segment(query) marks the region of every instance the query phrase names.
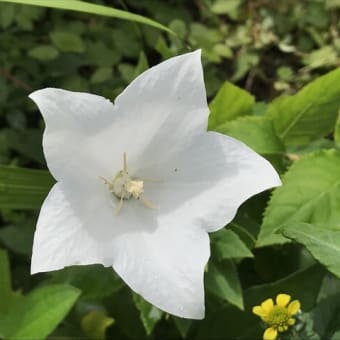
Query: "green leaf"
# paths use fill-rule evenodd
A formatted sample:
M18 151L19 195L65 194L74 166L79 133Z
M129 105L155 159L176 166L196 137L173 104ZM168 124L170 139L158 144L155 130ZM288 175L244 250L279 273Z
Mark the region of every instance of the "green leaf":
M21 4L25 5L29 5L52 8L58 9L69 10L97 15L104 16L112 17L124 20L132 21L148 25L168 32L169 33L174 34L170 29L159 23L155 21L145 17L125 11L106 6L94 4L88 2L75 0L60 0L56 1L42 0L0 0L0 2Z
M13 305L4 319L1 324L1 333L8 339L43 339L50 334L65 317L80 295L80 290L70 286L64 285L51 285L36 289L26 296L22 298Z
M172 316L173 321L182 338L185 339L187 336L193 322L189 319L186 319L178 317Z
M108 80L112 79L112 67L99 67L92 75L90 81L94 84L102 83Z
M7 247L11 250L17 253L25 255L31 255L32 249L34 229L35 227L32 225L27 225L27 221L24 225L17 225L17 224L4 227L0 229L0 239L3 243Z
M0 166L0 208L21 209L32 209L39 208L54 182L53 178L51 176L47 171L13 167L7 166Z
M106 315L103 311L97 310L92 310L81 319L81 327L84 333L89 339L104 340L106 337L106 329L114 323L114 319Z
M325 150L304 157L293 164L283 178L283 186L275 189L264 215L264 217L259 236L257 246L263 246L278 243L283 243L287 241L283 236L276 234L283 226L296 222L315 223L320 223L330 225L338 225L340 218L340 152L336 150Z
M340 112L339 110L338 116L335 127L334 138L334 140L337 146L340 147Z
M105 299L105 305L109 312L109 315L112 315L116 322L115 325L119 328L120 332L124 335L123 338L126 338L136 340L144 339L146 335L145 329L140 317L140 313L139 313L133 300L131 289L130 290L126 285L115 294L113 294Z
M199 326L197 340L212 340L241 339L245 340L256 339L262 339L263 329L263 325L260 319L252 313L252 307L260 304L265 300L269 298L275 298L278 293L286 293L291 295L293 299L298 299L301 303L301 308L303 312L311 310L315 305L321 282L324 276L324 269L319 265L314 265L295 272L288 276L276 281L270 283L254 286L249 288L244 291L244 299L245 311L242 311L231 305L223 306L207 314L205 319L200 322Z
M82 292L82 297L89 299L96 299L108 296L118 290L122 287L122 281L115 274L112 268L106 268L101 265L88 265L86 266L73 266L51 273L52 278L51 278L50 282L57 283L69 284L80 289Z
M219 231L211 234L211 240L213 248L213 253L215 254L218 261L224 260L224 259L253 257L253 255L236 233L229 229L222 229Z
M340 68L319 78L306 86L294 96L283 96L272 102L269 106L266 115L273 119L274 124L277 134L287 146L305 145L312 141L320 138L331 132L334 126L340 105Z
M328 296L326 299L321 300L312 312L312 315L314 323L314 328L317 333L321 336L321 339L331 339L334 332L340 330L340 293L339 293Z
M58 57L59 53L57 49L56 50L53 46L47 45L42 45L33 48L28 51L28 55L33 58L37 59L41 61L49 61L54 59Z
M43 153L41 139L42 141L42 131L39 129L25 129L25 131L18 131L13 129L5 128L0 133L0 137L4 139L6 146L10 149L12 149L18 152L23 156L30 159L38 162L45 165L45 161Z
M303 245L308 249L315 259L325 266L335 275L340 279L340 227L336 228L333 228L327 225L321 225L302 223L293 223L283 228L282 232L284 236L294 240Z
M1 300L0 307L0 318L2 318L7 312L9 308L13 302L15 295L12 290L11 283L11 276L9 264L9 261L7 253L5 250L0 249L0 302Z
M340 340L340 330L335 333L333 335L331 339L332 340Z
M73 33L67 32L53 32L49 35L54 45L60 50L64 52L72 52L79 53L84 52L85 48L85 46L83 40L77 35Z
M235 264L230 260L226 260L221 263L217 264L210 262L208 266L208 273L206 273L205 280L206 289L211 293L220 298L226 301L242 310L244 309L242 293L242 289Z
M249 116L251 117L242 117L218 126L217 131L235 138L243 142L260 154L278 154L284 152L284 146L277 136L273 127L272 121L265 117Z
M228 122L238 117L252 114L254 105L254 97L244 90L226 81L220 89L215 97L210 104L210 112L209 120L208 129L216 131L221 132L220 127L224 125Z
M163 316L164 312L160 310L146 301L140 296L136 294L133 294L133 298L135 305L139 311L142 322L146 331L147 335L151 334L154 328L161 319Z

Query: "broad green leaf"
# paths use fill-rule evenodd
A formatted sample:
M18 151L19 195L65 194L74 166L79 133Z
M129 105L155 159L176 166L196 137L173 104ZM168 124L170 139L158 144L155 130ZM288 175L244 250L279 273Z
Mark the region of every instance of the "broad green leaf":
M294 223L289 225L282 230L283 235L300 243L308 249L315 259L325 266L335 275L340 279L340 226L336 228L333 228L327 225L321 225L302 223Z
M39 208L54 182L53 178L51 176L47 171L13 167L7 166L0 166L0 208L21 209L32 209Z
M215 130L217 131L235 138L243 142L260 154L278 154L284 152L284 146L277 136L270 119L263 117L249 116L251 117L241 117L230 122L221 125Z
M28 51L28 55L33 58L43 61L49 61L57 58L59 54L58 50L52 46L48 45L42 45L33 48Z
M273 194L266 209L257 244L259 246L263 246L278 243L283 243L287 241L283 236L276 234L283 226L297 222L316 223L331 225L338 225L340 218L340 152L336 150L325 150L304 157L293 164L283 178L283 186L276 189Z
M88 265L86 266L74 266L65 268L51 273L52 278L51 278L50 282L57 283L69 284L80 289L82 292L82 298L93 299L105 297L119 290L122 286L122 282L111 268L106 268L101 265Z
M65 317L76 301L80 294L80 290L68 285L51 285L38 288L16 302L11 308L1 324L1 333L8 339L43 339L50 334Z
M168 32L174 34L171 30L157 22L148 18L121 10L106 6L100 5L78 0L60 0L56 1L44 0L0 0L0 2L16 4L30 5L44 7L74 11L97 15L104 16L112 17L124 20L132 21L148 25Z
M8 310L11 305L14 301L15 295L12 290L11 283L11 276L9 264L9 261L7 253L5 250L0 249L0 305L0 318L2 318Z
M224 125L228 122L238 117L252 114L254 105L255 104L254 97L244 90L226 81L220 89L215 97L210 104L210 112L209 120L208 129L216 131L221 132L220 127Z
M133 298L135 305L139 311L142 322L146 331L147 335L151 334L154 328L161 319L163 316L164 312L160 310L146 301L140 296L136 294L133 294Z
M107 328L111 326L114 322L113 318L107 316L103 311L97 310L92 310L81 319L81 327L84 333L89 339L104 340L106 337L106 332Z
M229 229L223 229L215 233L211 234L211 238L213 253L215 254L218 261L224 260L224 259L253 257L253 255L236 233Z
M76 34L68 32L53 32L49 35L54 45L60 50L64 52L72 52L79 53L84 52L85 48L85 46L83 40Z
M340 105L340 68L319 78L306 86L294 96L284 96L273 101L269 106L266 115L272 119L277 133L283 142L288 146L305 145L312 141L320 138L331 132L334 126Z
M222 299L237 307L242 310L244 309L242 293L242 290L237 271L235 264L230 260L226 260L218 264L210 262L208 266L208 272L205 276L205 282L206 288L209 292Z

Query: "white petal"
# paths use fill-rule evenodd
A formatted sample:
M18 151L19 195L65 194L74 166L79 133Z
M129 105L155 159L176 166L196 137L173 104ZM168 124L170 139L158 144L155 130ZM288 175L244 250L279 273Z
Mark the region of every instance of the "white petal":
M106 266L112 265L117 272L133 290L140 294L151 303L172 314L187 318L200 319L204 317L204 292L203 279L204 269L209 257L209 239L206 232L190 225L183 226L180 221L173 225L166 225L162 223L158 211L146 208L139 202L131 200L125 203L121 212L118 216L114 214L114 210L104 192L100 192L100 188L89 188L93 195L89 197L89 190L72 187L65 187L59 182L52 189L42 207L38 222L34 240L31 268L32 273L61 269L66 266L100 263Z
M194 224L208 231L216 231L231 221L235 215L239 206L250 197L267 189L281 185L278 174L269 162L242 143L230 137L213 132L209 132L197 138L191 147L169 160L160 159L159 164L152 168L140 169L141 177L148 175L152 177L162 179L160 183L146 183L146 195L159 206L159 211L165 223L170 224L181 222L184 229L187 224Z
M177 224L165 225L157 221L157 227L152 231L146 232L141 230L134 233L126 233L113 241L114 254L114 269L133 290L141 295L148 301L159 308L176 316L193 319L202 319L204 315L204 285L203 281L204 269L210 254L208 233L191 225L183 225L179 220Z
M115 101L115 106L109 101L99 96L50 88L34 92L30 96L36 103L43 114L46 125L43 143L44 151L48 166L51 172L57 180L78 180L84 177L88 180L97 179L98 176L111 177L121 169L123 152L127 152L130 167L131 171L139 167L140 161L155 162L155 155L169 156L168 145L172 145L172 151L176 152L191 141L194 136L206 130L209 110L207 105L202 68L200 57L200 51L195 51L168 60L146 71L134 80Z
M88 195L88 191L84 190L69 188L65 190L61 184L57 183L50 192L42 206L39 217L34 238L31 267L31 272L34 273L55 270L68 266L79 264L89 264L100 263L112 265L112 255L108 244L111 240L110 228L113 220L113 209L106 209L104 196L93 190L91 196Z
M138 168L140 161L147 162L155 162L160 157L169 157L169 144L175 153L182 148L184 144L190 144L194 136L206 131L209 111L207 104L201 59L201 52L199 50L194 52L171 58L147 70L134 80L115 101L115 106L121 117L120 126L126 132L125 136L130 143L124 147L131 160L132 169L135 163Z
M57 180L66 179L76 179L82 176L87 176L90 178L96 178L104 172L103 168L106 169L106 162L104 161L110 155L117 161L111 151L107 140L102 140L100 137L112 123L115 117L113 104L108 100L102 97L90 94L74 92L58 89L48 88L31 93L30 97L38 106L44 118L46 126L43 139L43 147L48 166L52 174ZM111 138L111 143L113 143L113 138ZM121 157L121 153L117 156Z

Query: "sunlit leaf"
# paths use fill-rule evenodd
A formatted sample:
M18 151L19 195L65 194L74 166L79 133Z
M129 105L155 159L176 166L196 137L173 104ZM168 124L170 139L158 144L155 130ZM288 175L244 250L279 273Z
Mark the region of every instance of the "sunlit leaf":
M290 146L299 145L301 146L326 135L331 132L334 126L340 105L340 68L317 79L305 87L295 95L291 96L282 96L272 102L269 106L266 115L272 119L278 135L285 144Z
M283 186L275 189L265 213L259 236L257 245L260 246L286 242L287 240L276 232L285 225L295 222L317 223L331 225L338 225L340 218L340 152L335 150L322 151L306 156L293 164L283 178Z
M61 321L62 321L76 301L80 294L80 290L70 286L64 285L50 285L41 288L37 288L26 296L22 298L11 307L6 316L2 321L1 326L1 333L8 339L43 339L52 332Z
M229 82L225 82L223 86L220 89L215 97L210 104L210 109L209 124L208 126L209 130L212 130L224 133L225 127L228 126L228 122L233 120L239 117L252 114L253 109L255 102L254 97L244 90L234 85Z

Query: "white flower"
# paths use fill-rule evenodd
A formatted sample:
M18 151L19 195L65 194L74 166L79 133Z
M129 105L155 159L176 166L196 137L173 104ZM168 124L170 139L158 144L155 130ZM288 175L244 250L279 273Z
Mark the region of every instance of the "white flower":
M43 147L49 169L57 181L42 206L35 233L31 269L32 273L55 270L72 265L101 264L112 267L131 288L160 309L181 317L199 319L204 318L204 296L203 275L210 253L208 232L216 231L232 220L240 204L251 196L269 188L280 185L280 179L270 163L237 140L214 132L207 132L208 108L199 51L172 58L146 71L130 84L114 103L95 95L49 88L34 92L30 96L40 108L46 124Z

